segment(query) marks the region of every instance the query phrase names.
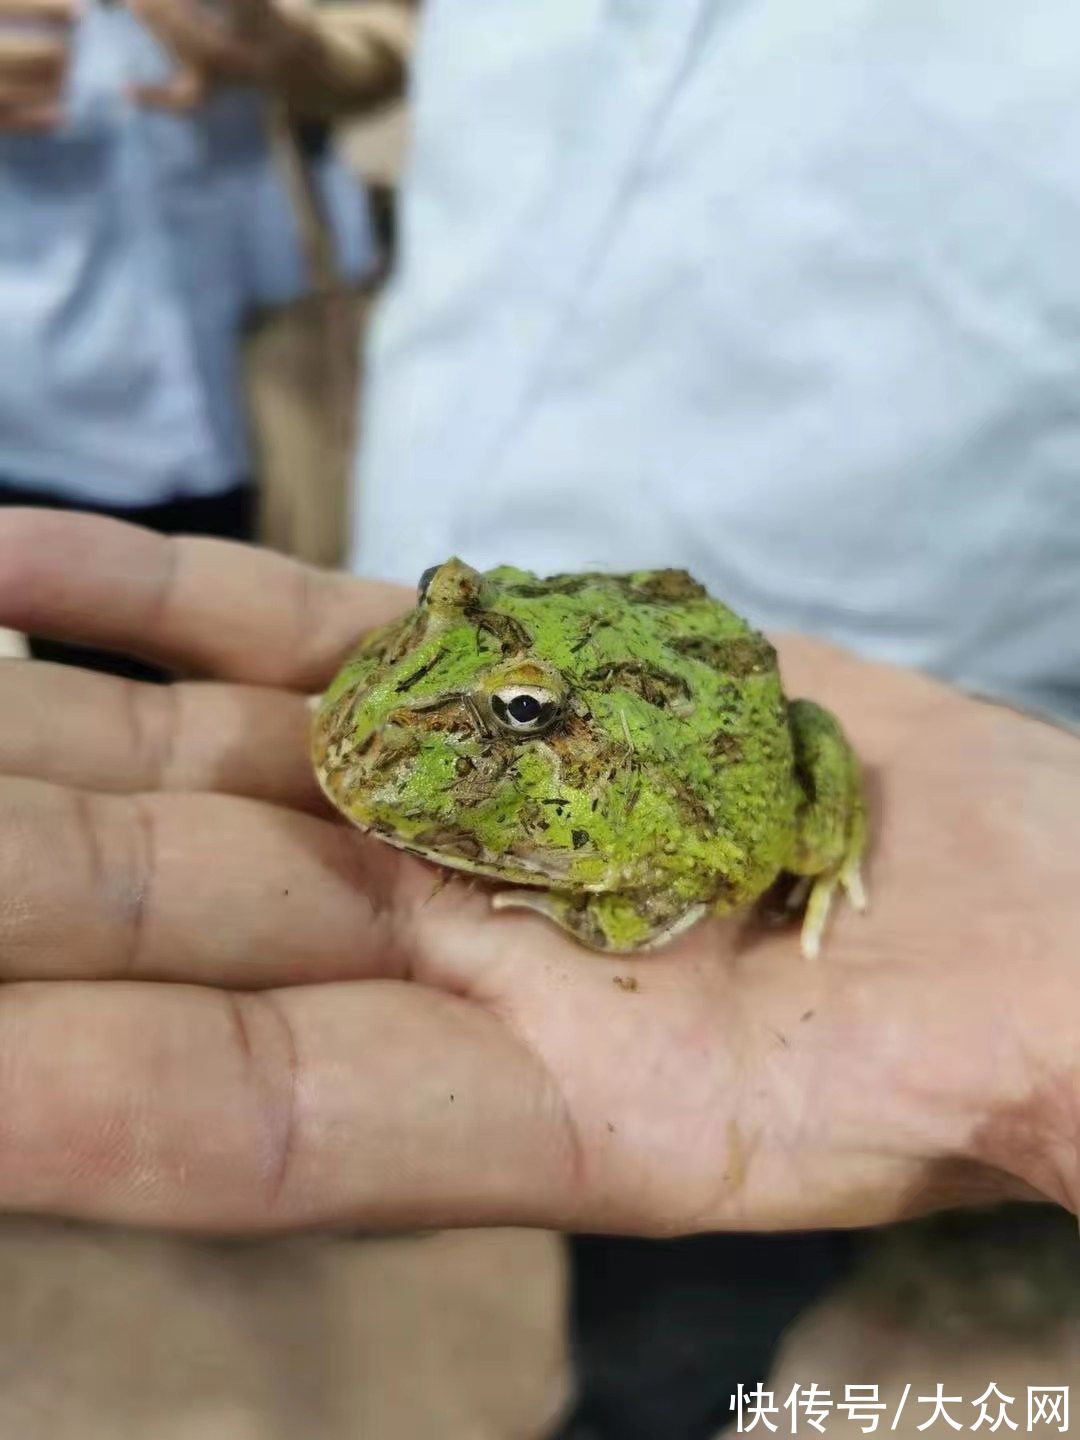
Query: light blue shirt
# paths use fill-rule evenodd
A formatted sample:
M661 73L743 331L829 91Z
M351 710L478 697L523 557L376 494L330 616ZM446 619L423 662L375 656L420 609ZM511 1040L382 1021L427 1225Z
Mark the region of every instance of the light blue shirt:
M1080 9L1061 0L605 0L429 0L415 73L414 147L405 192L401 265L371 343L354 549L358 569L408 580L452 552L481 567L507 561L546 571L584 567L685 566L760 625L816 631L860 652L939 673L975 689L1080 720Z
M223 92L190 119L144 111L127 98L129 85L166 76L170 62L126 10L90 6L76 33L66 121L60 133L37 136L0 136L0 477L27 487L55 490L77 501L120 506L148 505L180 496L216 494L245 476L250 466L238 363L238 332L254 304L290 299L307 288L295 222L267 149L260 100L246 91ZM332 162L321 170L347 272L359 276L373 264L374 252L365 194Z

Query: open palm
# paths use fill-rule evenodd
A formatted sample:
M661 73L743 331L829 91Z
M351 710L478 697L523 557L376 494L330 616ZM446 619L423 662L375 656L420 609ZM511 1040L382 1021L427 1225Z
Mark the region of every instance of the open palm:
M307 570L271 554L211 541L165 539L107 521L13 510L0 518L0 624L128 651L206 678L156 688L27 661L0 664L0 980L0 1093L0 1207L233 1232L322 1222L388 1226L519 1223L651 1233L872 1223L936 1204L986 1195L1040 1193L1072 1205L1076 1190L1079 895L1073 846L1080 803L1080 740L1049 726L805 641L780 646L788 693L808 693L839 712L871 774L874 804L870 915L837 911L819 964L804 962L792 930L710 921L659 954L616 961L581 950L538 918L491 912L487 891L365 838L328 813L309 773L306 706L362 630L411 603L401 589Z

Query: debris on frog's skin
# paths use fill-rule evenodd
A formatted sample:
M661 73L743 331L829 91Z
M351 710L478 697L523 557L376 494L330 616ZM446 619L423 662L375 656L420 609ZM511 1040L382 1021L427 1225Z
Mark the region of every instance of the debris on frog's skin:
M613 982L617 987L625 992L635 993L639 991L639 983L636 977L630 977L617 975L613 977Z

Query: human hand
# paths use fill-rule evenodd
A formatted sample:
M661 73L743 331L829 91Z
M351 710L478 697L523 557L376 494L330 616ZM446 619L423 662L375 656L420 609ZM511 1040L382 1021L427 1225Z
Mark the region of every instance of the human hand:
M152 688L29 662L0 662L0 979L0 1139L0 1207L205 1230L254 1231L322 1222L395 1227L515 1223L648 1234L866 1224L980 1196L1043 1194L1075 1208L1080 906L1074 852L1080 797L1080 740L906 674L794 640L780 649L789 692L812 694L841 715L874 780L870 916L838 910L819 964L801 960L796 935L707 922L659 954L614 960L583 951L535 916L491 912L485 892L354 832L324 809L308 772L305 695L326 681L358 632L412 601L405 591L312 572L260 551L200 540L169 541L104 520L10 511L0 517L0 624L133 651L218 680Z
M55 127L61 118L61 99L70 56L72 33L76 15L75 0L0 0L0 133L46 131Z
M175 73L163 83L136 85L133 96L146 107L182 113L198 108L214 88L223 85L272 85L279 70L292 64L311 45L311 33L299 14L282 7L274 0L224 0L216 10L201 0L129 0L129 8L175 59Z

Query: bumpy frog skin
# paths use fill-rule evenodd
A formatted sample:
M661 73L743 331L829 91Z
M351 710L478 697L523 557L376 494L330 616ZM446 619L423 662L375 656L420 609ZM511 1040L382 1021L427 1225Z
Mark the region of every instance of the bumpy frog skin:
M320 783L332 803L361 829L440 864L507 883L492 904L538 910L597 951L630 952L659 946L708 913L731 913L759 897L783 871L805 878L804 954L816 956L832 893L839 883L857 909L865 906L858 866L865 842L865 813L858 763L834 717L808 700L785 700L773 647L681 570L561 575L546 579L506 566L481 574L455 558L423 575L416 608L368 635L320 700L313 725L313 756Z

